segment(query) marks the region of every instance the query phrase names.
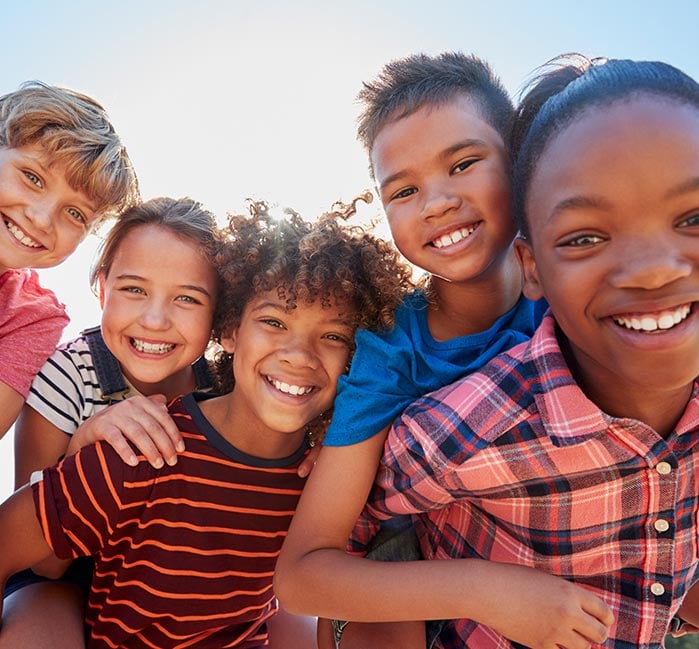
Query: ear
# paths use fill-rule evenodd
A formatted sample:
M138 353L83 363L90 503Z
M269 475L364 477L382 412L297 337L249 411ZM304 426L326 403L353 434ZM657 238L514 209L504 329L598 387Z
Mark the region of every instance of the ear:
M523 273L523 292L525 296L531 300L536 301L544 296L543 288L539 279L535 260L530 242L519 237L514 242L515 248Z
M105 296L104 287L104 274L100 273L97 279L98 297L101 310L104 309Z
M236 344L237 328L233 328L229 334L222 336L220 342L225 352L230 354L234 354Z

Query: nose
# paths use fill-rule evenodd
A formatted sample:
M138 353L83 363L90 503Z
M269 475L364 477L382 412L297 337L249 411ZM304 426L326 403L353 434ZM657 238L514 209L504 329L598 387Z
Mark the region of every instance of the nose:
M25 214L35 227L43 231L48 231L52 228L57 207L51 199L47 197L34 202L25 209Z
M622 254L618 258L618 267L613 276L613 284L620 288L639 288L651 290L660 288L691 274L693 265L691 261L673 241L660 237L647 237L642 239L637 239L627 245Z
M452 210L461 206L461 198L453 192L443 183L433 183L428 189L424 189L424 201L421 214L422 218L427 219L439 217Z
M287 343L279 352L282 361L296 368L305 368L316 369L320 366L320 362L311 342L307 340L302 336L297 336L292 339L287 341Z
M168 329L170 325L170 320L169 311L166 305L158 300L150 299L145 302L140 315L140 322L143 327L150 330L162 331Z

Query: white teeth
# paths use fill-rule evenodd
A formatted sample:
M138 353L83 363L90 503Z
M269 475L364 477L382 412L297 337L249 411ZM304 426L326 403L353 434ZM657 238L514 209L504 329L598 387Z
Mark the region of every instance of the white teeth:
M305 386L291 385L274 379L270 377L267 377L268 381L279 391L296 396L302 396L309 393L313 390L313 386Z
M4 221L8 230L14 237L18 241L24 245L31 248L39 248L43 246L39 243L29 237L19 228L13 223L8 221Z
M153 354L164 354L175 348L175 344L159 343L151 343L133 338L132 341L133 345L139 352Z
M668 330L685 319L689 315L691 308L691 304L687 304L672 310L665 311L658 315L647 315L631 317L614 317L614 321L625 328L638 331L651 332L659 330Z
M475 231L476 226L468 228L461 228L450 233L441 236L433 241L432 244L437 248L442 248L459 242L467 237Z

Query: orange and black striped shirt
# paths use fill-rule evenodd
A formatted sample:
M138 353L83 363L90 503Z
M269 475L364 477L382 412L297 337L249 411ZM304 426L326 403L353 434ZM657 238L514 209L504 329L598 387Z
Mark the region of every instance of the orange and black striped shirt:
M169 409L185 440L186 447L175 466L155 470L142 456L136 468L126 465L106 443L86 447L54 468L45 470L42 480L34 485L34 498L45 537L60 558L94 555L96 564L86 617L90 630L89 648L166 648L185 647L193 649L232 647L250 649L267 646L266 620L277 610L272 588L273 570L304 483L295 472L306 451L305 446L285 460L268 460L245 455L225 440L205 419L197 402L208 395L194 394L174 401Z

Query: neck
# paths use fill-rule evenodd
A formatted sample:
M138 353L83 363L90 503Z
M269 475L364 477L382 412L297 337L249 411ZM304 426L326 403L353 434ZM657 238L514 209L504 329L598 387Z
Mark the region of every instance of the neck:
M574 356L566 339L562 340L559 332L559 341L568 365L576 382L588 398L607 414L619 418L628 418L643 422L665 438L673 431L683 414L692 395L694 382L683 385L646 381L642 375L637 381L631 382L602 368L586 359L581 364Z
M164 394L168 402L177 397L191 392L196 389L196 383L193 370L190 366L178 372L157 383L146 383L137 380L125 373L126 377L129 381L139 392L145 396L149 396L155 394Z
M235 391L200 402L200 408L209 422L223 438L240 451L255 457L267 459L279 459L291 456L297 451L303 442L305 435L305 429L292 433L281 432L272 430L256 422L254 418L245 416L245 408L236 406Z
M430 277L430 290L431 298L427 319L430 332L435 340L441 341L482 332L491 327L496 320L514 306L520 297L522 289L522 279L521 268L513 252L511 250L500 265L479 278L466 282L451 282L437 276Z

